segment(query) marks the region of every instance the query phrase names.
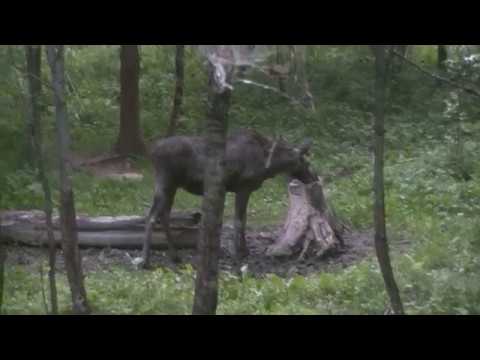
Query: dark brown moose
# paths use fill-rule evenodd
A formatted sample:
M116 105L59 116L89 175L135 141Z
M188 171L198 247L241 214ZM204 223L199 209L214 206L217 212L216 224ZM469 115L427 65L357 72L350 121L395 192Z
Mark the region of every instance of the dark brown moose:
M311 172L305 157L310 148L310 141L306 141L299 147L292 146L282 139L278 140L269 139L252 130L238 130L227 137L225 160L225 176L224 181L227 192L235 193L235 235L232 250L233 255L237 260L249 254L245 238L246 214L248 201L252 192L258 190L267 179L283 174L307 183L315 181L316 177ZM176 250L170 231L169 224L170 213L177 189L181 188L195 195L203 195L203 182L207 150L207 143L204 137L198 136L176 136L159 140L153 144L151 153L155 174L155 192L152 206L146 220L146 229L143 248L143 267L148 268L150 264L150 254L152 231L154 223L159 220L165 231L169 249L169 256L174 261L178 261Z

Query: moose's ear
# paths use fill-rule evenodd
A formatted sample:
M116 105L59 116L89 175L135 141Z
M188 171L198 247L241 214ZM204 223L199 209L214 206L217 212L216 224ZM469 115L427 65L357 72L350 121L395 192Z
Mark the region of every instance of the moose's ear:
M302 156L307 154L310 150L313 144L313 141L310 139L306 139L298 148L299 154L302 155Z

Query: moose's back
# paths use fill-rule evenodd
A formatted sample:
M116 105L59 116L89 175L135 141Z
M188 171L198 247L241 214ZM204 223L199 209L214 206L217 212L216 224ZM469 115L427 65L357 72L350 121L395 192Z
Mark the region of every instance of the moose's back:
M154 165L157 182L164 186L180 187L194 194L203 195L203 179L207 158L207 144L205 138L200 136L176 136L157 141L152 148L151 156ZM252 130L238 130L227 137L226 152L226 184L228 192L238 192L246 187L254 189L259 187L264 180L265 164L271 142L267 139Z

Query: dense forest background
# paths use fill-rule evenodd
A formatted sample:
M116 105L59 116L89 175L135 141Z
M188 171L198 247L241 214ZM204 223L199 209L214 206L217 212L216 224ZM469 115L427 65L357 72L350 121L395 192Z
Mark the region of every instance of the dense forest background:
M480 149L480 112L478 97L463 88L475 89L480 85L475 46L449 46L445 55L437 46L411 45L404 54L412 64L394 58L390 78L385 123L385 178L387 222L393 267L406 312L410 314L480 314L480 225L478 218L480 207L480 162L477 155ZM292 143L299 143L307 136L315 141L310 161L324 179L326 192L338 215L349 227L369 235L373 229L372 173L374 86L374 58L368 46L339 46L312 45L305 48L304 69L314 106L302 106L263 88L240 83L235 85L229 117L230 129L252 128L268 136L282 136ZM340 265L306 276L246 276L242 282L227 272L221 274L218 314L384 314L388 302L380 270L373 253L345 267ZM118 46L66 46L65 57L67 100L73 153L80 160L111 152L119 136L120 59ZM22 46L0 46L0 209L43 209L43 193L30 160L26 121L28 108L26 104L25 54ZM180 314L191 313L194 270L188 265L179 273L160 268L150 273L136 272L117 265L107 269L87 271L85 279L91 306L97 313L147 314L151 313ZM140 181L123 181L95 176L85 171L75 170L73 178L76 212L92 215L143 215L153 192L153 176L150 162L140 155L130 157L131 167L144 174ZM140 46L140 79L139 83L141 135L147 144L168 132L175 89L175 45ZM44 313L41 273L9 257L5 269L4 312L8 314ZM186 46L185 51L184 94L177 134L195 134L201 132L205 116L207 80L203 60L193 48ZM249 228L260 228L283 223L288 205L286 181L280 177L267 182L262 189L252 195L249 210ZM54 209L59 203L53 96L49 86L44 84L41 102L46 168L53 191ZM177 210L200 209L201 198L180 191L174 204ZM57 283L60 311L68 312L68 283L60 272ZM254 70L248 78L278 88L278 79ZM233 198L228 194L225 208L227 225L233 217ZM48 63L43 61L42 82L49 85ZM430 74L439 74L453 83L441 81Z

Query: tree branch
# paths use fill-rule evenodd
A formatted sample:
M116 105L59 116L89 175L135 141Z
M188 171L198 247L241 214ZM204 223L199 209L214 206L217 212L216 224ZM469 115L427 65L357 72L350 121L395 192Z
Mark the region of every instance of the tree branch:
M42 84L42 86L44 86L53 91L53 86L51 86L51 84L47 82L33 74L29 74L31 77L41 82ZM20 75L24 78L28 74L26 70L14 64L11 64L11 65L15 70L19 72Z
M302 106L303 104L298 100L289 96L286 94L275 88L270 86L245 79L237 79L236 82L239 82L244 84L249 85L255 86L275 93L280 96L292 102L293 104Z
M418 65L414 62L408 59L404 56L395 51L392 53L406 63L415 68L419 71L435 79L446 83L452 86L460 89L473 96L480 97L480 91L470 87L465 86L449 79L436 74L430 72Z

